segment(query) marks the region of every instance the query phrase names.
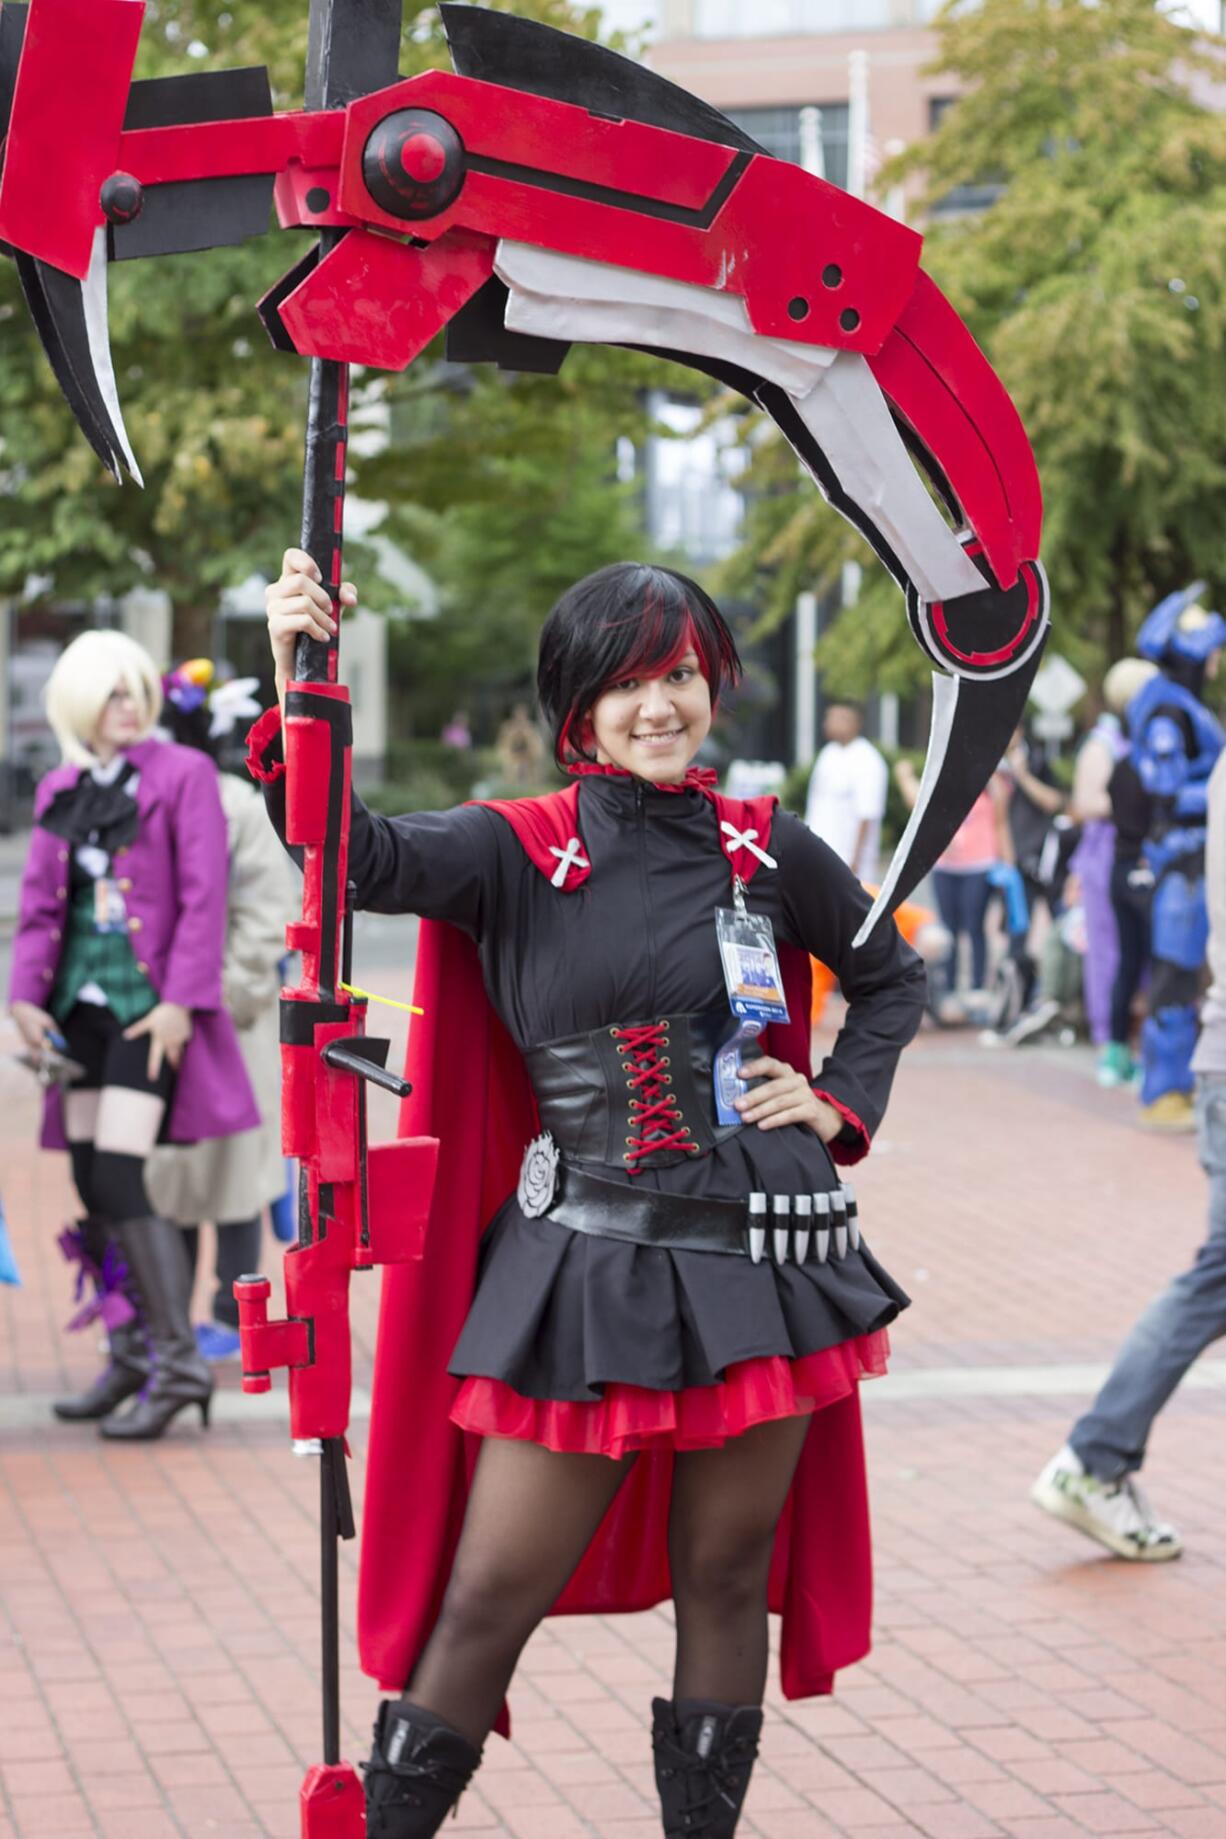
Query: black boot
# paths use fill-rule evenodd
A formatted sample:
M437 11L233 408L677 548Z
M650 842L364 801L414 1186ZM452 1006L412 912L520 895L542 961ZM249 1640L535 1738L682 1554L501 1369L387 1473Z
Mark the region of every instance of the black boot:
M661 1802L665 1839L687 1839L698 1834L704 1839L733 1839L757 1753L763 1718L759 1706L736 1707L705 1700L664 1701L653 1700L653 1745L657 1786Z
M141 1389L150 1375L150 1363L136 1299L111 1228L99 1216L88 1216L60 1237L66 1256L82 1265L77 1294L80 1300L84 1280L93 1281L97 1302L80 1311L69 1327L76 1331L100 1320L106 1327L110 1358L107 1367L82 1394L53 1401L53 1413L63 1421L91 1421L104 1418Z
M371 1758L365 1766L366 1839L432 1839L456 1804L481 1760L481 1753L455 1730L433 1714L403 1699L384 1701L377 1714Z
M206 1426L214 1381L197 1349L189 1312L192 1278L190 1265L180 1229L167 1220L152 1216L124 1222L117 1230L132 1283L139 1295L151 1362L151 1375L137 1398L127 1411L114 1413L100 1424L101 1435L111 1440L150 1440L160 1437L180 1410L196 1405Z

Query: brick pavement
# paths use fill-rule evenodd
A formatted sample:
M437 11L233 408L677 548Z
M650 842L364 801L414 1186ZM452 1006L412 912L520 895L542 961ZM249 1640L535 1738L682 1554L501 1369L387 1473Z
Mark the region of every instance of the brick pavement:
M1167 1409L1153 1449L1151 1488L1189 1542L1181 1563L1141 1572L1113 1562L1030 1507L1025 1490L1136 1311L1197 1245L1204 1194L1189 1140L1150 1141L1135 1128L1130 1099L1096 1090L1084 1056L1051 1050L992 1057L963 1038L926 1035L908 1057L884 1136L860 1183L868 1234L917 1303L896 1332L895 1375L866 1392L879 1569L876 1649L830 1701L785 1706L772 1695L767 1740L742 1830L769 1839L1068 1839L1087 1834L1226 1839L1226 1393L1220 1361ZM283 1422L227 1386L226 1409L207 1436L183 1423L158 1446L116 1450L46 1417L47 1394L90 1373L91 1351L60 1334L66 1287L50 1242L70 1199L61 1161L32 1153L33 1102L23 1075L0 1062L0 1182L26 1287L0 1296L0 1839L290 1838L301 1771L317 1756L315 1472L288 1452ZM648 1698L668 1681L669 1614L552 1622L533 1641L513 1693L516 1745L496 1741L453 1830L487 1839L645 1839L657 1834L645 1722ZM344 1644L347 1754L361 1754L374 1696ZM368 1377L376 1279L357 1283L358 1380ZM352 1628L353 1561L343 1566L344 1628ZM354 1428L355 1486L361 1488L365 1424Z

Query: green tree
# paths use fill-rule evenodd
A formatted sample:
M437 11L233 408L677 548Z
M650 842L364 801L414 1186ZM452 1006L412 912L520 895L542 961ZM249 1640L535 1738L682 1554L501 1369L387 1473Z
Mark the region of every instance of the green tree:
M111 482L78 434L30 327L12 265L0 263L0 495L7 501L0 525L0 593L19 592L30 575L43 577L58 600L121 592L140 582L165 588L175 605L177 649L198 650L208 643L219 589L275 564L298 523L306 365L268 347L253 305L298 255L301 240L274 234L236 249L111 267L112 347L129 433L146 480L145 491ZM647 424L642 385L649 361L603 350L575 352L558 379L504 377L483 368L468 375L442 363L441 342L387 387L392 410L392 445L356 467L356 490L392 505L386 528L438 575L449 617L397 641L420 681L425 717L449 691L437 679L464 672L519 676L529 609L537 616L564 582L636 547L639 523L636 500L617 489L612 476L619 433L641 440ZM267 63L278 108L300 104L307 0L150 0L137 75ZM408 9L400 65L405 76L450 61L434 6ZM560 0L516 0L514 10L594 38L600 13ZM352 564L376 605L381 591L360 553Z
M651 386L691 390L691 375L642 356L600 347L574 347L556 378L436 365L415 381L412 372L391 384L393 439L384 453L364 464L363 491L391 508L382 529L423 564L441 591L441 617L400 629L393 636L393 659L404 718L424 733L434 732L458 699L457 684L486 683L498 702L526 690L535 668L536 640L544 614L565 587L594 569L644 552L642 495L636 482L619 483L615 473L619 438L640 449L649 427L645 396Z
M932 138L913 145L881 182L921 175L924 206L988 174L1002 186L997 201L979 215L934 223L923 259L990 356L1018 407L1037 453L1046 506L1043 554L1051 578L1058 647L1093 674L1126 649L1140 618L1161 595L1199 574L1226 591L1226 528L1220 510L1226 475L1226 294L1226 118L1201 102L1221 63L1146 0L984 0L975 8L947 8L939 21L939 68L954 77L960 96ZM757 587L774 619L784 617L796 587L830 579L840 560L864 549L814 497L776 441L759 457L760 494L732 578ZM841 620L828 663L850 689L917 681L925 668L897 617L897 594L874 563L860 607Z
M145 491L111 482L75 428L32 331L12 265L0 264L0 490L7 501L0 532L0 592L19 592L31 574L44 578L57 599L86 598L144 583L166 589L175 607L178 645L197 650L211 638L209 622L218 591L274 556L281 531L294 528L301 458L302 365L271 351L252 305L294 258L296 241L266 238L234 249L112 266L110 316L117 382L131 439L146 481ZM194 68L206 54L211 67L268 62L282 105L293 101L305 54L305 18L297 0L268 0L259 8L155 1L148 9L137 74L150 77Z

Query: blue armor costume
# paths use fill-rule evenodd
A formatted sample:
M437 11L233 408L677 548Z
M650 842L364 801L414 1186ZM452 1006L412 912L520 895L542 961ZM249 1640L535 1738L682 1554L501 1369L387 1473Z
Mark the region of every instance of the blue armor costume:
M1143 1070L1141 1101L1147 1108L1168 1093L1192 1093L1191 1060L1197 1033L1197 995L1208 935L1204 872L1206 790L1209 776L1226 739L1220 724L1200 700L1209 660L1226 644L1226 619L1199 604L1206 584L1198 582L1165 598L1147 617L1136 640L1139 654L1157 664L1160 670L1131 701L1126 712L1131 762L1152 802L1153 815L1145 847L1145 864L1152 881L1152 975L1148 1015L1140 1035Z

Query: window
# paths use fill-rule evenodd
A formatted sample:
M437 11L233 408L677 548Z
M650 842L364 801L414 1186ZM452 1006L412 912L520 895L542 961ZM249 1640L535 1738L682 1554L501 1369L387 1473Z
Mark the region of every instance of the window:
M735 549L740 538L743 501L737 485L750 457L737 443L736 425L725 421L702 429L703 410L661 392L651 392L650 409L653 417L671 434L650 437L646 455L646 514L649 533L654 547L684 554L693 565L700 565L723 559Z
M988 175L981 180L957 186L935 202L932 208L932 215L938 217L973 213L986 209L999 197L1003 187L1001 182ZM929 99L929 132L935 132L957 99L953 97L935 97Z
M795 163L801 163L801 109L797 107L769 107L725 111L731 120L753 137L769 154ZM825 178L839 187L846 188L848 173L848 105L844 102L817 105L820 121L820 134Z

